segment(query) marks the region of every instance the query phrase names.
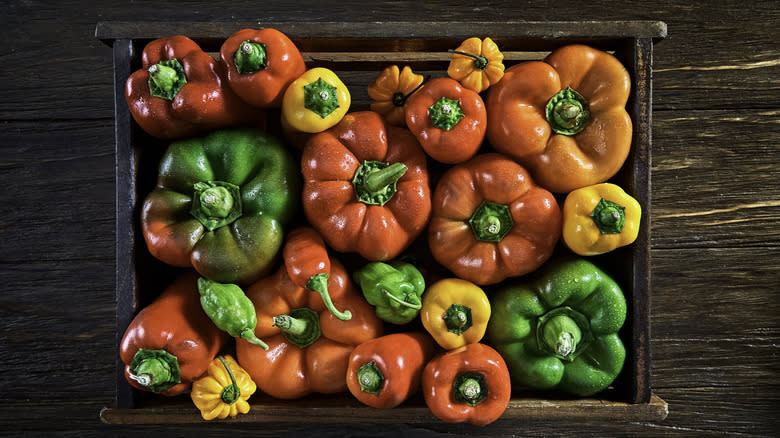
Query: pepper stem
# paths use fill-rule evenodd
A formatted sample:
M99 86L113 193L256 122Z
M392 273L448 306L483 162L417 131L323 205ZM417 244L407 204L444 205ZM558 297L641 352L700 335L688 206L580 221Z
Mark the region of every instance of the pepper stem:
M304 86L304 107L312 111L324 119L339 107L338 99L337 88L325 82L322 78L318 78L316 81Z
M232 372L232 371L223 357L219 356L218 358L221 362L225 368L231 380L231 385L225 387L221 394L221 400L226 404L230 405L236 402L240 397L240 389Z
M149 67L148 71L149 77L148 84L151 95L171 101L183 86L187 83L186 75L183 67L179 61L175 59L161 61Z
M552 310L546 314L541 316L537 325L537 342L540 348L557 358L568 361L574 360L589 344L592 340L588 319L580 313L568 307L560 307Z
M448 331L460 335L472 326L472 321L471 310L470 308L460 304L452 304L447 310L443 316L444 321Z
M153 392L160 392L168 389L181 382L180 377L180 371L177 358L173 355L164 350L151 350L140 348L134 356L128 368L128 377L149 390Z
M240 45L238 50L233 54L237 70L241 74L252 74L266 67L267 63L266 45L261 43L257 43L247 40Z
M555 133L566 135L573 135L578 133L583 130L590 119L590 115L587 100L581 95L569 87L560 91L551 98L546 105L545 111L546 119Z
M249 342L254 345L261 347L264 350L268 350L269 346L265 342L258 338L256 336L252 328L244 328L240 333L239 337Z
M384 384L385 378L380 369L374 361L367 362L359 367L356 373L358 382L363 392L366 392L371 394L378 395Z
M391 293L385 289L383 289L380 291L388 297L386 298L388 298L398 303L399 305L418 310L421 309L422 305L421 303L415 304L410 303L404 300L402 300L396 297Z
M355 174L352 181L357 199L361 202L371 205L383 205L391 199L397 190L397 181L407 172L408 168L404 163L398 162L391 164L385 162L366 160L360 165Z
M321 297L327 309L337 318L341 320L350 320L353 316L349 310L342 312L335 308L329 293L327 284L328 278L328 273L321 273L315 275L310 278L306 285L306 288L318 293Z
M450 49L449 52L455 54L465 55L474 59L474 67L480 70L484 70L488 65L488 61L486 57L466 52L459 51Z
M483 374L476 372L468 372L457 375L453 381L453 397L457 402L466 404L470 406L475 406L485 400L488 395L488 389L485 377Z
M457 100L441 97L439 100L428 108L429 116L432 126L443 130L448 131L458 124L461 119L465 116Z
M411 91L405 95L399 91L393 95L392 101L395 106L399 107L404 105L410 96L420 89L425 83L425 81L423 81Z
M470 217L469 222L473 233L476 239L489 242L500 242L509 232L514 224L509 206L489 201L483 201Z
M625 224L625 207L602 198L592 212L590 216L601 233L602 234L620 234Z
M222 181L203 181L193 184L193 190L192 205L190 214L197 219L210 231L217 229L234 221L242 215L242 206L240 188L234 184Z
M278 327L289 341L300 348L304 348L314 343L321 335L321 331L319 321L319 315L314 311L308 308L293 309L288 315L278 315L273 318L273 326Z

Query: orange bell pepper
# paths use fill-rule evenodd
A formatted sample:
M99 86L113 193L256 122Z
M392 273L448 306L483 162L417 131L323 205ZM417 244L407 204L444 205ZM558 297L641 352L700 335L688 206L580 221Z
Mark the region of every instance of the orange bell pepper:
M272 28L259 29L243 29L236 32L224 41L219 52L222 63L226 66L227 82L235 93L248 104L259 107L280 107L284 93L289 85L305 72L306 68L302 55L294 43L284 33Z
M347 384L350 392L361 402L372 407L382 409L392 408L399 405L419 390L422 371L433 355L435 345L432 338L425 332L393 333L370 340L357 346L350 355L347 377Z
M290 277L287 267L283 266L274 274L262 279L248 287L246 294L254 304L258 322L255 331L256 336L263 339L270 347L267 351L242 339L236 339L236 353L239 364L248 372L260 390L273 397L284 399L296 399L311 393L335 393L347 391L346 379L349 356L356 346L383 334L383 323L376 315L373 308L364 300L341 263L331 258L328 291L336 307L350 310L352 317L346 321L339 320L328 310L320 297L309 290L296 284Z
M575 189L606 181L620 169L628 156L632 139L632 122L626 109L631 83L629 75L624 66L611 54L583 45L569 45L557 49L544 60L521 63L509 68L500 82L489 89L486 101L489 115L487 137L491 145L498 151L506 154L528 168L537 183L555 193L567 193Z
M446 164L453 164L463 162L476 154L484 140L487 124L487 115L484 102L478 93L462 86L458 81L448 77L432 79L407 100L406 123L409 129L416 137L427 154L433 159Z
M357 252L370 261L386 261L398 256L422 231L430 218L431 204L426 157L418 142L407 130L386 125L379 115L370 111L348 113L338 125L311 138L305 146L302 156L303 192L303 210L309 222L333 249L340 252Z
M475 425L483 426L491 423L499 418L507 408L511 397L511 379L506 363L498 352L485 344L474 343L452 350L447 351L430 361L423 370L422 387L425 402L434 415L443 421L451 423L468 422Z
M535 184L526 170L508 157L495 153L479 154L470 160L450 168L441 178L434 192L432 217L428 229L429 246L432 254L437 261L461 278L482 285L495 284L507 278L526 274L538 268L550 257L561 234L562 214L555 198L550 192Z

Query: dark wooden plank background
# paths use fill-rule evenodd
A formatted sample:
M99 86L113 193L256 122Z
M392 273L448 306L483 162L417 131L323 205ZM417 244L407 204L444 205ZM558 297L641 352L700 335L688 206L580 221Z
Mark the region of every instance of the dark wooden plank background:
M317 1L144 2L120 2L11 0L0 13L2 67L0 71L0 188L0 435L130 436L153 432L181 435L203 432L216 436L241 434L316 433L350 436L468 433L478 435L729 435L776 436L780 431L777 414L780 403L780 326L779 322L780 256L780 141L780 12L776 0L690 2L685 0L615 1L521 1L489 2L432 1L354 2L348 5ZM667 23L669 36L655 47L654 58L652 202L652 383L654 392L669 403L669 415L664 421L641 423L582 420L559 425L539 420L518 426L499 421L486 428L435 424L324 426L277 424L233 427L229 424L123 428L101 424L98 413L114 396L114 320L115 206L112 50L93 37L97 21L302 21L408 21L422 18L433 21L546 20L661 20Z

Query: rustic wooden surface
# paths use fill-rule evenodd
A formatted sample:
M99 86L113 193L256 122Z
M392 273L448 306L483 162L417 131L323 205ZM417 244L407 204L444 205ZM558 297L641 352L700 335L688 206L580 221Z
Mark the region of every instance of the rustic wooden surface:
M0 359L0 435L133 436L149 433L269 436L283 432L346 436L467 434L491 436L502 435L727 435L776 436L780 431L777 412L780 400L780 334L778 294L780 287L780 171L780 53L778 49L780 13L776 1L596 1L587 6L575 1L502 2L406 1L331 6L326 2L249 1L168 3L13 0L4 4L0 25L3 29L0 113L0 243ZM581 419L566 421L535 419L519 424L501 420L485 428L443 424L328 424L315 427L290 423L181 425L124 427L101 424L98 414L114 397L115 184L111 49L93 37L97 21L252 21L403 21L423 18L433 21L548 20L663 20L670 34L654 48L652 206L652 390L670 405L667 419L655 422Z

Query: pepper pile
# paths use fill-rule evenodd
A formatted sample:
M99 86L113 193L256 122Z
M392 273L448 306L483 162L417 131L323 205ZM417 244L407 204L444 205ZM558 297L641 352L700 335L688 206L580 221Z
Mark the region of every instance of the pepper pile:
M177 279L135 316L119 346L128 382L138 389L170 396L188 393L206 421L249 412L248 398L257 390L276 398L295 399L314 393L350 392L358 401L378 409L394 408L419 393L433 414L444 421L486 425L498 419L506 409L513 389L559 390L584 398L604 391L621 372L627 354L618 334L627 316L626 300L616 281L585 257L606 253L636 240L641 213L638 202L609 181L624 164L631 146L632 123L625 108L631 87L627 71L613 55L582 45L561 46L542 61L521 62L505 69L502 53L493 39L469 38L454 50L446 76L426 80L407 66L388 65L368 88L370 110L350 111L351 93L335 72L321 67L308 69L295 43L277 29L242 29L224 41L216 61L187 36L177 36L151 41L142 52L142 68L127 78L126 100L135 121L150 136L172 140L160 161L156 186L145 195L139 223L149 252L162 262L181 270Z

